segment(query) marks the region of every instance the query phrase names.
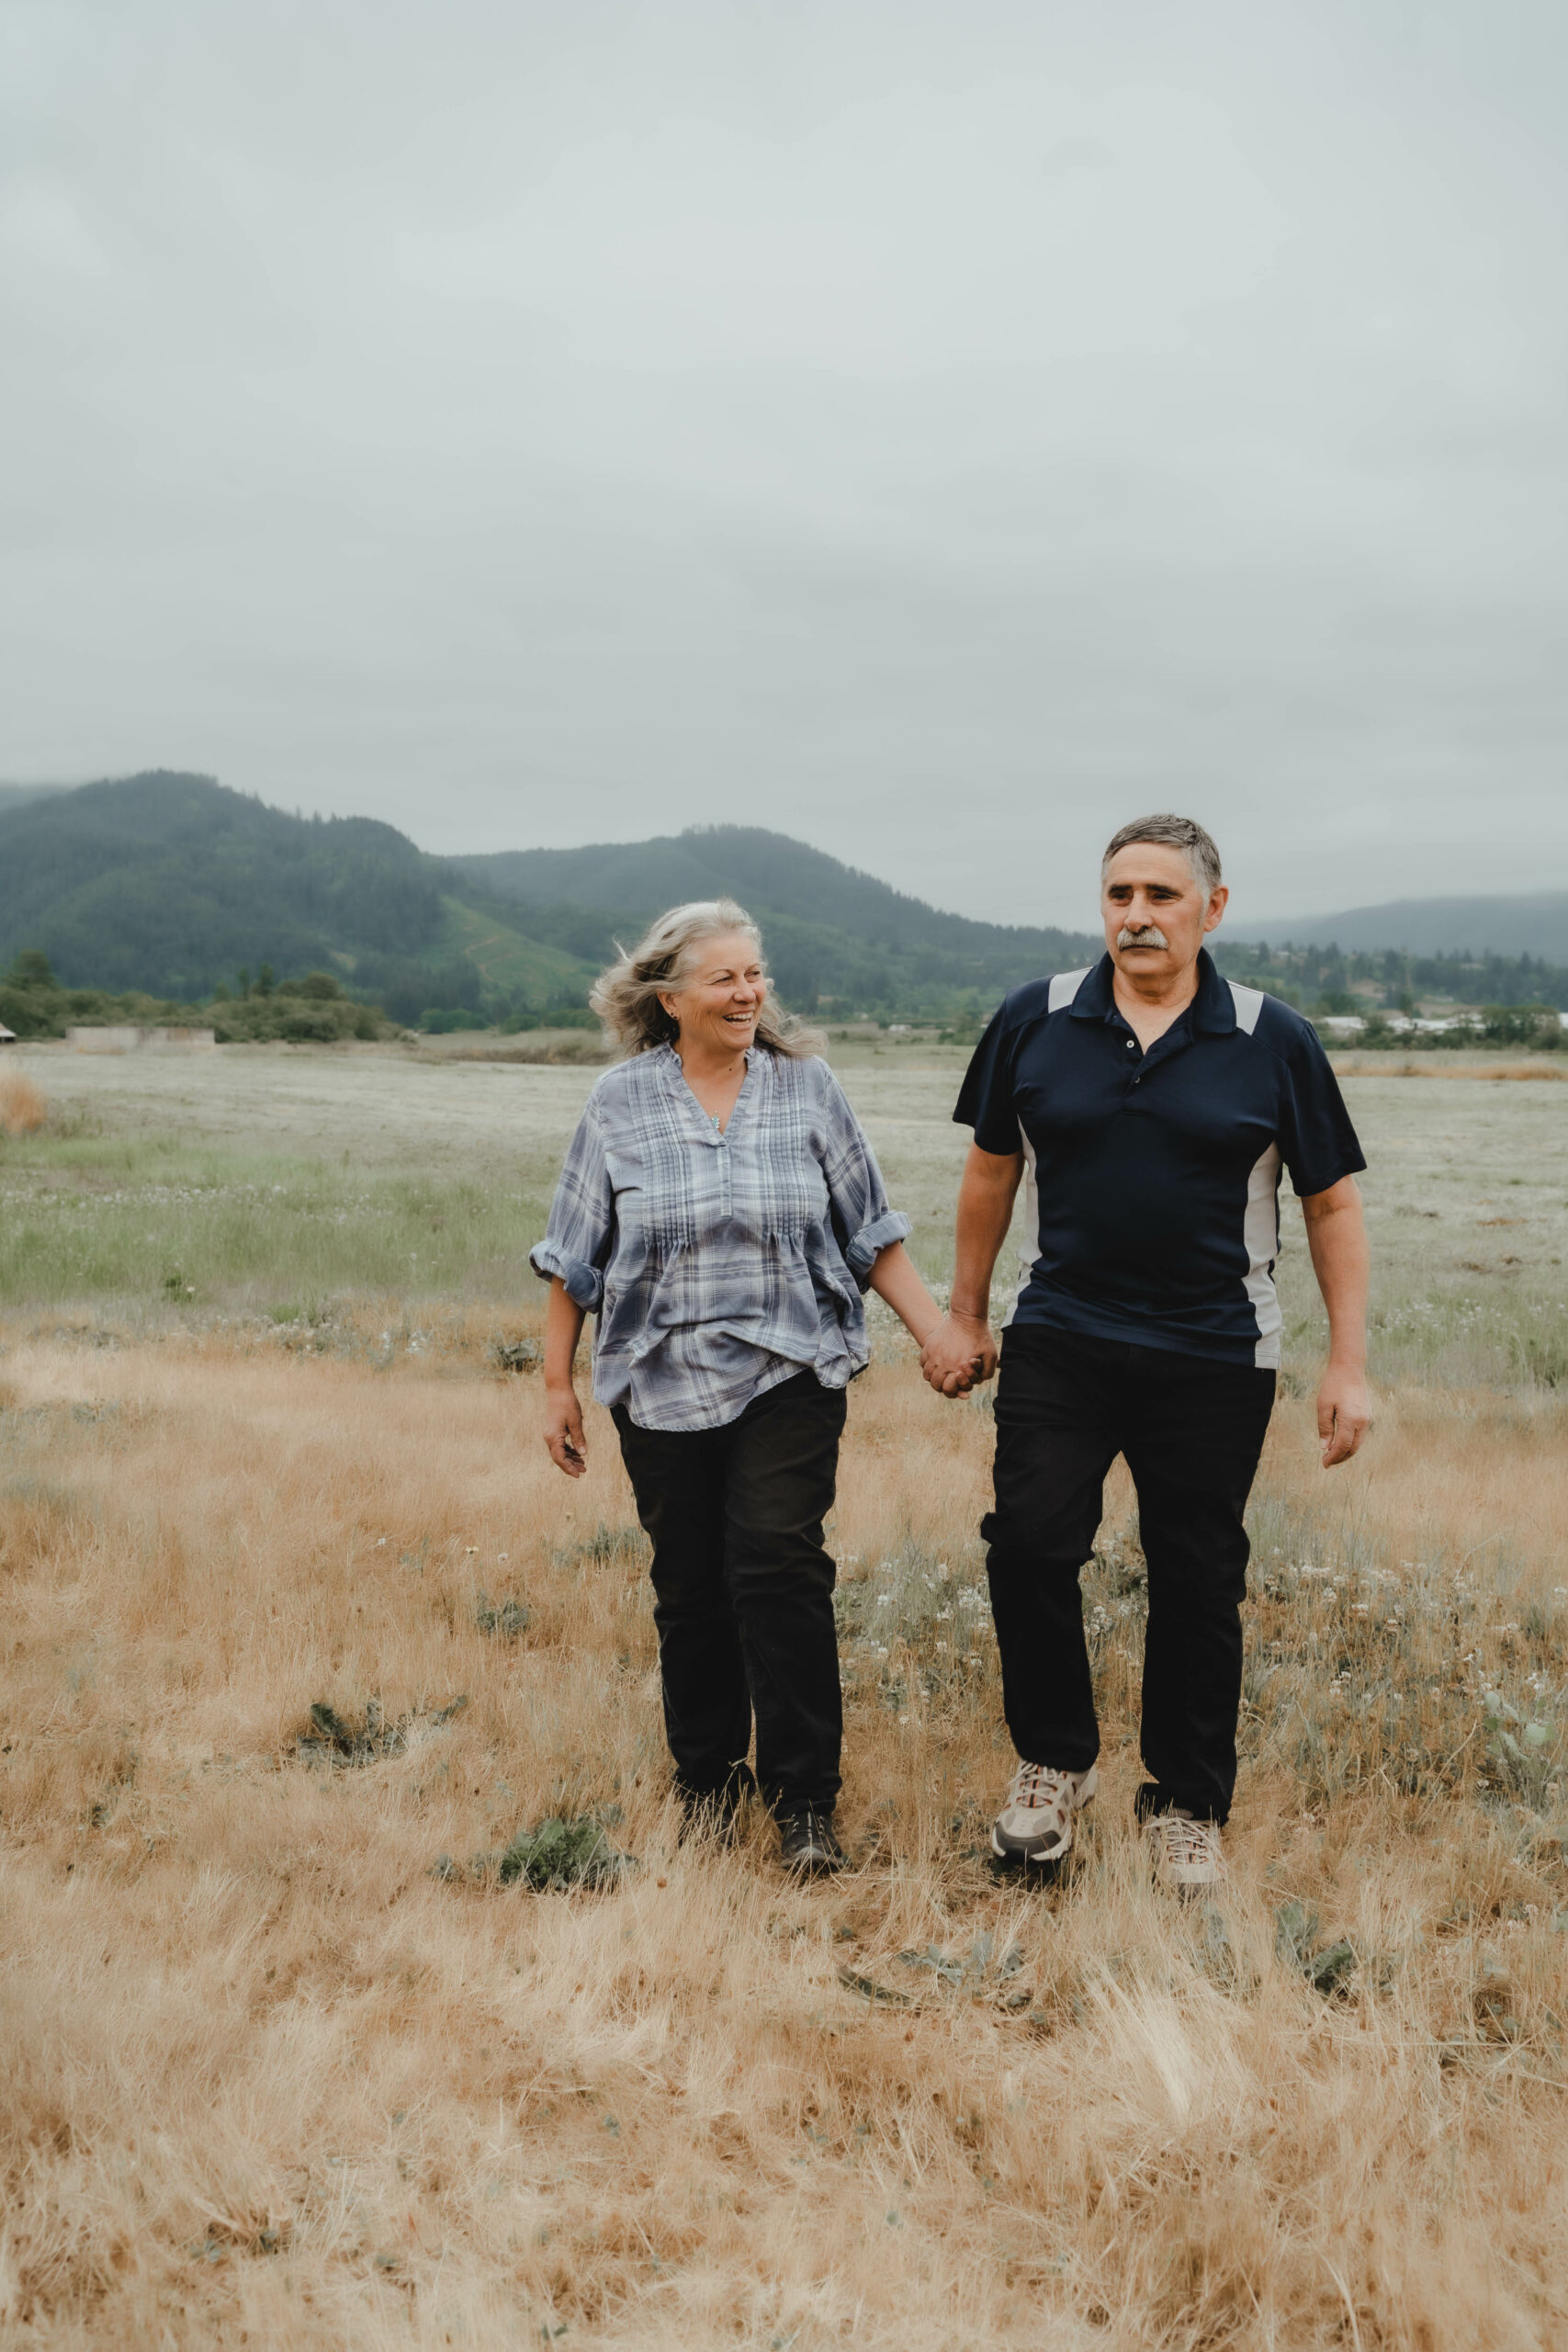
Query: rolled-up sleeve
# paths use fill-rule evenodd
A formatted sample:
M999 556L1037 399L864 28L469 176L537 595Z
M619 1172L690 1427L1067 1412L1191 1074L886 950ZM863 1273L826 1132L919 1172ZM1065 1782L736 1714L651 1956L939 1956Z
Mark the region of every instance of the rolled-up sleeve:
M604 1140L593 1102L590 1102L575 1131L554 1196L544 1238L529 1252L532 1270L545 1281L558 1275L574 1302L587 1312L598 1313L603 1304L605 1267L611 1253L615 1229L615 1204Z
M835 1077L826 1071L824 1173L828 1186L834 1226L846 1263L863 1293L866 1288L877 1256L884 1250L906 1238L912 1230L910 1218L891 1207L875 1156Z

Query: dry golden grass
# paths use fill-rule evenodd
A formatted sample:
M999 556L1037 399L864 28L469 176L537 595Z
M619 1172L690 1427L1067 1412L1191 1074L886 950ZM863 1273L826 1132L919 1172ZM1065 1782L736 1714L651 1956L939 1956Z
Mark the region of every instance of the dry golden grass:
M19 1069L0 1069L0 1134L13 1137L35 1134L44 1127L48 1114L48 1102L41 1091Z
M1348 1055L1341 1050L1332 1054L1333 1068L1340 1078L1430 1078L1513 1082L1525 1081L1563 1082L1568 1077L1568 1069L1539 1058L1525 1062L1502 1062L1495 1056L1433 1054L1424 1058L1394 1062L1389 1054Z
M1405 1394L1325 1510L1303 1404L1281 1408L1267 1464L1253 1645L1247 1751L1224 1902L1184 1910L1149 1889L1131 1827L1137 1571L1112 1490L1093 1638L1106 1712L1106 1786L1076 1881L1046 1894L994 1879L977 1849L1010 1761L974 1579L989 1421L929 1396L907 1364L877 1366L854 1390L834 1544L844 1564L849 1728L844 1823L861 1866L815 1890L782 1884L761 1824L734 1852L673 1841L643 1563L608 1421L594 1414L591 1481L570 1488L543 1459L536 1383L494 1377L459 1332L440 1362L391 1368L185 1341L91 1348L14 1336L0 1363L0 2338L8 2346L1549 2346L1568 2335L1564 1888L1554 1781L1513 1793L1472 1704L1479 1680L1556 1690L1568 1651L1551 1568L1563 1544L1562 1406ZM468 1873L520 1825L594 1809L640 1867L602 1892L536 1894ZM358 1770L299 1760L311 1701L360 1720L371 1697L408 1730L403 1749ZM1361 1671L1424 1692L1423 1763L1351 1686ZM532 1612L517 1642L479 1631L479 1595ZM1291 1939L1352 1951L1309 1982ZM1409 1583L1369 1612L1377 1555Z

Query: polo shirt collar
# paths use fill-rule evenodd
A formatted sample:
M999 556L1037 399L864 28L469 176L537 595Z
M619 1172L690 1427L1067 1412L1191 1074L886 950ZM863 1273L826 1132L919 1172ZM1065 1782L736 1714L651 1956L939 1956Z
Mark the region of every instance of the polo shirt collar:
M1108 951L1079 987L1069 1007L1071 1017L1081 1020L1109 1021L1114 1011L1113 980L1114 965Z
M1206 949L1201 949L1198 963L1199 987L1192 1007L1193 1027L1196 1032L1210 1035L1225 1035L1234 1033L1237 1025L1234 995L1229 984L1219 973L1212 956Z
M1198 960L1198 989L1189 1009L1193 1033L1217 1035L1233 1033L1236 1025L1234 995L1206 949L1201 949ZM1109 1022L1116 1013L1113 988L1114 963L1108 951L1079 988L1070 1008L1071 1016L1079 1020Z

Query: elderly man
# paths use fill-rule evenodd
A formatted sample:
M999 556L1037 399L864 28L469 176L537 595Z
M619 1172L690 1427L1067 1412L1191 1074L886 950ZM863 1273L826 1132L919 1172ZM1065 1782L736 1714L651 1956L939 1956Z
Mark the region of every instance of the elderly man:
M1213 840L1191 819L1159 814L1122 827L1101 865L1106 955L1096 967L1028 983L1009 995L976 1050L953 1115L976 1136L960 1188L952 1307L922 1351L926 1378L953 1396L995 1371L998 1353L987 1323L991 1273L1027 1170L1029 1269L1007 1327L996 1407L995 1508L983 1522L1008 1725L1021 1761L991 1836L998 1858L1057 1863L1072 1849L1075 1815L1094 1796L1099 1738L1077 1581L1101 1516L1103 1478L1121 1452L1136 1485L1149 1590L1137 1806L1161 1882L1189 1890L1214 1881L1234 1788L1247 1542L1242 1520L1273 1402L1282 1321L1273 1283L1281 1164L1303 1201L1309 1250L1329 1317L1329 1354L1316 1405L1325 1468L1354 1454L1371 1421L1364 1363L1368 1250L1355 1172L1366 1165L1328 1062L1310 1023L1279 1001L1223 978L1201 943L1219 925L1228 897Z

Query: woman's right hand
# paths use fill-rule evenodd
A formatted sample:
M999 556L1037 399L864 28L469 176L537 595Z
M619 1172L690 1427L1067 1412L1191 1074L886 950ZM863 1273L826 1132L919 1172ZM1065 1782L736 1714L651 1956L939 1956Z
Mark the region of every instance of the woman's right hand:
M976 1384L988 1381L996 1373L998 1358L996 1341L984 1318L949 1311L927 1336L922 1351L921 1370L930 1385L948 1397L967 1396Z
M545 1443L554 1464L570 1477L580 1477L586 1473L586 1444L580 1403L573 1386L547 1389L545 1430Z

